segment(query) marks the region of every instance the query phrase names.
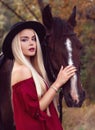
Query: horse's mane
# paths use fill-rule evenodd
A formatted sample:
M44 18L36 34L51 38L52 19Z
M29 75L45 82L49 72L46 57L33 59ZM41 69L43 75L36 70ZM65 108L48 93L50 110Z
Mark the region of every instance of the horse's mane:
M55 35L59 38L60 37L61 39L62 35L74 34L73 33L73 28L69 23L68 24L66 20L62 19L59 17L54 17L53 19L53 23L54 29L53 27L54 31L55 32L59 35ZM64 31L63 29L64 27Z

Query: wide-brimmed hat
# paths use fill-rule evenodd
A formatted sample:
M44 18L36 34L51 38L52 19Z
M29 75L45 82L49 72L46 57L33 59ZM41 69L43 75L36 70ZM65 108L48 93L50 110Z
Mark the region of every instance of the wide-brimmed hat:
M13 38L20 32L25 29L33 29L37 34L39 38L40 42L40 44L43 40L45 36L46 32L44 27L41 23L34 21L26 21L22 22L19 22L13 25L8 33L5 38L3 44L2 49L4 56L10 59L13 59L12 48L12 44L11 46Z

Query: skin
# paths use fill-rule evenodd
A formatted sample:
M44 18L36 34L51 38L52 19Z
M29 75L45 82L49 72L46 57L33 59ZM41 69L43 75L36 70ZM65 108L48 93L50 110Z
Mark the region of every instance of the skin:
M47 92L43 95L39 101L39 105L41 110L44 111L48 106L54 98L56 94L56 91L51 87L55 87L57 90L63 85L75 74L76 70L77 69L73 66L68 66L64 68L63 67L62 65L61 67L57 77L55 81L49 88ZM19 33L21 45L21 48L23 53L30 62L30 56L35 56L36 52L37 44L36 45L35 33L32 31L34 30L26 29L24 30ZM22 65L21 65L15 61L14 60L14 64L12 72L11 83L12 86L16 83L29 78L33 76L32 75L30 71L26 66Z
M30 58L30 56L35 56L36 52L36 46L37 48L36 43L36 37L34 32L28 29L24 29L26 30L21 31L19 35L20 35L21 47L23 54L28 58Z

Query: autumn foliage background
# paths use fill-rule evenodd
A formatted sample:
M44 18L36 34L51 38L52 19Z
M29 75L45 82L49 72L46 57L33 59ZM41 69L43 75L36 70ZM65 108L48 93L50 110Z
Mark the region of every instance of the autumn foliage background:
M95 0L0 0L0 50L1 52L2 42L4 37L11 25L18 21L27 20L36 20L42 22L41 14L41 10L45 5L50 4L51 8L52 8L52 12L54 16L58 16L62 18L63 19L68 19L69 15L70 15L73 8L75 5L77 8L77 14L76 18L77 20L77 24L75 28L75 31L81 42L83 46L81 53L81 78L82 84L84 88L86 91L86 99L82 107L83 108L67 108L64 101L63 102L63 125L65 130L95 130L95 103Z

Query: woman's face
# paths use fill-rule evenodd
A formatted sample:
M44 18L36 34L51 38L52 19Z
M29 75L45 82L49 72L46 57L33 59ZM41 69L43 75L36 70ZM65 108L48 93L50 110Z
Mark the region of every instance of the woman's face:
M36 49L37 45L36 47L36 37L34 31L30 29L25 29L19 33L20 39L21 47L23 54L27 57L34 56L36 52L37 47Z

